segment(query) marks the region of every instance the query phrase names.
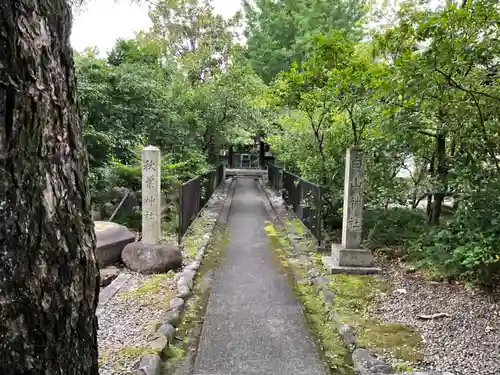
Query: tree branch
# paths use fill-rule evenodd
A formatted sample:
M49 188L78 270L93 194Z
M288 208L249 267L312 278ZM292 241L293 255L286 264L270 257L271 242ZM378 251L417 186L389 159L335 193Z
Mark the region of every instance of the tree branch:
M449 80L448 81L448 82L451 86L469 94L475 94L487 97L494 100L500 101L500 97L497 97L487 93L471 89L469 89L463 86L456 81L455 81L451 75L446 73L439 69L435 66L435 71L439 73Z

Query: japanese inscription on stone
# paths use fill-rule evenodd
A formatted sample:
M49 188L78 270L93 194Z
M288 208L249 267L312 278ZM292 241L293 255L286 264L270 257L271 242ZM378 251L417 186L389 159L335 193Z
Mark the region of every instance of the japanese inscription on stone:
M161 157L159 149L153 146L146 146L142 152L142 242L150 244L158 244L161 238L161 218L160 195L160 186L161 176L160 163Z
M360 247L361 241L363 202L364 159L363 150L356 148L349 148L346 154L346 165L344 191L343 222L342 243L345 248L355 249Z

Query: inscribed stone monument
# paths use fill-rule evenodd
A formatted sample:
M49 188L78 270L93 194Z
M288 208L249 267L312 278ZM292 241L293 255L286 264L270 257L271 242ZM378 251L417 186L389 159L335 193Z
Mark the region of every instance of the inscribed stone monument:
M362 231L363 199L364 165L365 162L363 150L357 147L347 148L345 174L343 212L342 237L342 244L332 244L332 255L323 259L325 267L333 273L374 273L380 271L373 266L373 258L370 250L366 249L361 249Z
M145 244L158 244L161 239L161 158L160 151L157 147L151 146L147 146L142 151L142 242Z
M346 154L346 163L344 189L343 218L342 235L342 245L347 249L358 249L361 244L362 223L363 201L364 164L364 156L361 149L353 148L349 148Z

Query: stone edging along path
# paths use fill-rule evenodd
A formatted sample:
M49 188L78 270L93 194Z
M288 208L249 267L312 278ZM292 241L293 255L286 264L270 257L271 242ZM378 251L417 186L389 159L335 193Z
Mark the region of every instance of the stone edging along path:
M377 375L381 374L404 375L454 375L450 373L424 372L403 372L396 373L391 365L380 359L374 353L358 344L354 328L340 321L340 317L338 313L334 311L330 318L335 322L335 327L339 336L349 351L353 366L356 371L359 375ZM296 240L285 228L285 223L286 217L289 213L287 209L282 205L273 204L273 202L268 191L265 181L259 180L258 186L262 194L265 198L263 202L266 210L274 225L282 232L286 235L288 241L294 249L299 245ZM330 304L330 297L328 293L322 293L325 304Z
M211 235L204 236L202 241L197 245L197 253L176 277L176 296L170 300L170 306L162 318L162 323L152 339L148 344L152 353L144 355L140 360L136 375L163 375L165 354L170 345L173 341L176 330L182 320L182 316L185 310L187 301L192 293L193 285L195 277L204 257L206 251L214 234L217 225L227 223L228 216L231 203L232 193L234 189L234 178L226 182L225 191L226 197L216 219L205 232Z

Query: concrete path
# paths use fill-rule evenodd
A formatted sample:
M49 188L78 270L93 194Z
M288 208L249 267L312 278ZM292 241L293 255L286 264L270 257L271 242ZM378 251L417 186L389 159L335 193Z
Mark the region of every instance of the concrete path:
M240 179L235 181L236 186L229 217L229 230L230 242L220 266L216 273L207 308L194 369L194 375L326 375L325 367L315 346L312 342L306 329L300 305L295 299L291 287L287 284L283 271L277 267L272 255L264 226L268 219L261 195L253 179Z

